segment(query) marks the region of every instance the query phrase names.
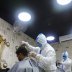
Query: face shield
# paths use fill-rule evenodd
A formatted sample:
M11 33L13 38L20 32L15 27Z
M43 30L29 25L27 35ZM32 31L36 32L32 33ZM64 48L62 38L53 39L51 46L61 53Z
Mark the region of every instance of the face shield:
M47 42L47 40L44 34L41 33L37 36L36 41L37 45L40 47L44 46Z

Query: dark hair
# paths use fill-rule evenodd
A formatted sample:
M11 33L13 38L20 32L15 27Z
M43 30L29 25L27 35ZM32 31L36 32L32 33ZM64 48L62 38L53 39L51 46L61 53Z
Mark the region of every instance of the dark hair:
M20 46L19 47L16 51L16 54L20 54L21 52L24 56L28 56L28 52L29 54L28 50L27 50L25 45L24 44Z

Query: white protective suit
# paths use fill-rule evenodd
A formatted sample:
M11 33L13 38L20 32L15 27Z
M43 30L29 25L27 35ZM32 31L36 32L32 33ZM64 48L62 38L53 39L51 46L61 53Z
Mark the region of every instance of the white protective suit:
M64 59L61 61L62 65L63 72L72 72L71 68L72 66L72 61L68 56L68 52L67 51L63 53L63 56L66 56L65 61Z
M8 72L39 72L39 71L38 67L35 66L29 58L25 58L25 59L15 64Z
M38 35L36 39L36 42L40 43L40 47L34 47L27 42L25 42L23 43L27 45L27 49L30 51L34 51L38 54L35 55L37 56L35 57L39 67L43 68L45 71L46 72L56 72L56 68L57 70L56 65L56 55L55 51L53 47L47 43L47 40L44 34L42 34L42 33ZM40 52L41 52L41 53L40 54Z

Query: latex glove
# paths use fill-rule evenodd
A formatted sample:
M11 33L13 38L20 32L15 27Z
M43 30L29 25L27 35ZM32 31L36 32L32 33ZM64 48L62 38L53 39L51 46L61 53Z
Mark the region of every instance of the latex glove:
M28 45L28 42L23 41L20 43L27 45Z
M36 58L37 53L36 55L36 53L32 51L32 52L29 53L29 57L32 58Z

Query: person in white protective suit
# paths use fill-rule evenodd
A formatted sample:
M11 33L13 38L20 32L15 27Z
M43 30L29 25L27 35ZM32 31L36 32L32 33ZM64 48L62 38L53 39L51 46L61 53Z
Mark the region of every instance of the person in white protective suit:
M29 53L25 47L24 45L21 45L17 50L16 52L19 62L14 65L8 72L39 72L39 68L33 64L33 63L28 56L28 52Z
M56 66L56 54L54 49L51 45L47 43L47 40L44 34L40 33L37 37L36 40L36 44L37 42L38 47L35 47L29 44L28 42L22 41L23 42L21 43L26 45L28 50L30 51L34 51L32 52L30 52L30 56L34 58L37 62L39 67L45 70L45 72L56 72L57 67Z
M72 68L71 70L72 64L72 60L70 59L67 51L66 51L62 54L62 58L63 58L61 62L62 66L62 68L63 72L72 72Z

